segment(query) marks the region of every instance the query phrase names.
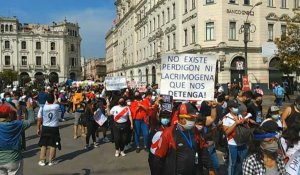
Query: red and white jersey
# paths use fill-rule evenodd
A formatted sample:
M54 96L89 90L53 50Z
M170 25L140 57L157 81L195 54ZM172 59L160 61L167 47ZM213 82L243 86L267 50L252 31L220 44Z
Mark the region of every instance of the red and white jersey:
M114 121L118 123L123 123L127 122L128 118L131 114L130 110L128 106L124 106L124 107L117 105L118 106L114 106L110 111L110 112L114 117Z
M159 132L156 132L152 139L150 150L151 153L154 154L155 154L156 151L159 145L160 138L163 132L161 131L157 131Z

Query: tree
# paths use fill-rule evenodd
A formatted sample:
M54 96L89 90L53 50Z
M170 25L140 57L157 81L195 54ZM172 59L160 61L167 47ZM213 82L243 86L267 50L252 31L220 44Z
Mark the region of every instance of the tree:
M275 39L275 43L277 46L278 50L277 54L279 58L279 63L278 67L282 72L286 74L290 74L298 70L300 65L300 28L299 23L295 23L295 22L299 22L300 17L300 13L295 13L295 17L292 19L296 19L297 20L293 20L286 18L286 30L287 31L282 34L281 38L277 38Z
M13 83L13 81L17 81L18 79L18 73L16 71L10 70L3 70L3 72L0 72L0 75L2 82L0 82L2 84L3 81L3 86L6 87L8 85L12 85Z

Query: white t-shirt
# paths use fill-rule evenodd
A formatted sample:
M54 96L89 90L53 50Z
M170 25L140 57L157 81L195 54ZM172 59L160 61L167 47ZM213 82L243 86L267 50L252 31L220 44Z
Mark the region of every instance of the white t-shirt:
M223 119L222 121L224 126L229 127L231 127L235 122L234 118L229 112ZM235 138L231 138L227 137L228 144L231 145L237 145L234 139ZM238 118L239 116L239 119L242 118L239 114Z
M110 111L110 115L111 113L114 117L114 121L116 117L116 116L124 110L128 110L115 122L119 123L123 123L127 122L128 118L131 114L129 107L126 106L122 107L118 105L116 106L114 106Z
M45 106L40 108L38 114L38 118L42 118L43 122L43 126L52 127L58 127L59 125L59 112L60 106L57 104L47 104L46 102Z

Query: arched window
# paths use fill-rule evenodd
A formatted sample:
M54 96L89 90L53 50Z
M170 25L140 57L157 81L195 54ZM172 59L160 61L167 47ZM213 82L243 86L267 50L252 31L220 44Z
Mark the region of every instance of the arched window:
M74 52L75 51L75 47L74 44L71 44L71 51Z
M139 82L142 82L142 72L139 68L138 72Z
M4 25L2 23L1 28L1 32L4 32Z
M10 25L10 32L14 31L13 30L13 25Z
M10 42L9 41L5 41L5 49L9 49L10 47Z
M21 49L26 49L26 41L22 41L21 44Z
M5 25L5 31L8 31L8 25Z
M51 50L55 50L55 43L53 42L52 41L50 45L51 49Z

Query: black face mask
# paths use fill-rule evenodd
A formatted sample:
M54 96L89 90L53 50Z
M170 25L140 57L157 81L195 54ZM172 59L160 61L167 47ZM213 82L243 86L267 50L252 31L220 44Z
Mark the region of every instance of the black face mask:
M135 99L138 100L142 99L141 98L141 96L139 95L135 95Z
M251 101L251 99L246 99L248 100L245 100L244 104L249 104Z
M123 101L119 101L119 105L124 106L128 105L127 104L126 102L122 100Z
M257 105L261 105L262 104L262 100L257 100L259 101L255 101Z

